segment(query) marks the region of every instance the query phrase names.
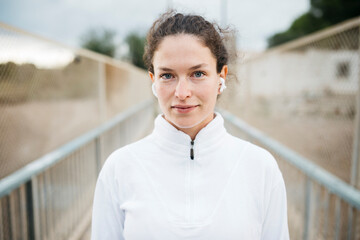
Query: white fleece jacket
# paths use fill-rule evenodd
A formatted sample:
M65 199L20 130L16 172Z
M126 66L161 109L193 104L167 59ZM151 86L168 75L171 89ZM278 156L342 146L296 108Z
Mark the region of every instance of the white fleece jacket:
M92 227L92 240L213 240L244 240L271 239L278 240L289 239L287 220L287 209L285 185L277 164L271 154L262 148L232 136L225 131L223 117L218 112L216 117L198 133L192 145L189 136L175 128L160 115L156 118L154 132L142 140L119 149L110 155L102 169L97 182L93 206Z

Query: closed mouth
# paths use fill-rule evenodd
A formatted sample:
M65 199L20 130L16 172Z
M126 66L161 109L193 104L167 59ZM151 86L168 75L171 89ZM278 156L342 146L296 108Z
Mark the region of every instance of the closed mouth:
M173 105L175 106L171 106L171 108L186 109L193 108L198 106L200 105Z

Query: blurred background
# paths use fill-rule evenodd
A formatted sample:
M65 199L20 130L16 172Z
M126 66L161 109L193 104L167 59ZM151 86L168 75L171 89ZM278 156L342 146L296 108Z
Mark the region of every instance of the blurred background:
M126 38L131 32L143 37L155 19L168 8L173 8L179 11L201 14L211 21L215 21L222 25L230 25L235 27L239 33L238 43L241 48L249 50L263 50L267 47L266 39L275 33L286 30L297 17L309 11L310 5L309 0L290 1L280 0L275 4L269 0L259 0L255 1L247 0L240 1L228 0L194 1L186 0L178 1L172 0L132 1L128 2L107 0L101 2L92 0L85 2L77 0L71 1L67 0L61 1L36 0L31 2L22 0L2 0L0 14L1 21L28 31L60 42L70 46L81 46L81 38L91 30L99 31L103 28L114 33L114 43L117 48L116 54L120 58L127 50Z
M98 173L107 156L115 149L141 138L151 131L154 117L159 113L150 89L150 82L142 60L146 34L152 23L160 14L172 8L180 12L199 14L232 31L224 36L230 56L228 87L218 102L218 110L223 112L229 132L269 149L277 159L285 180L288 196L288 214L291 239L360 239L360 153L360 104L359 91L360 69L360 0L280 0L276 1L264 0L173 1L167 0L139 1L125 1L33 0L0 0L0 239L90 239L91 207L94 188Z

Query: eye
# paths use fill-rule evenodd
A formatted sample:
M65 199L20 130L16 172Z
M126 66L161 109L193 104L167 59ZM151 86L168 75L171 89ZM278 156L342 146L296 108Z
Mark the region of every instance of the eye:
M196 78L200 78L204 77L205 73L200 71L197 71L192 75Z
M166 73L162 74L161 73L160 78L161 78L165 80L169 80L172 79L173 75L172 77L172 74Z

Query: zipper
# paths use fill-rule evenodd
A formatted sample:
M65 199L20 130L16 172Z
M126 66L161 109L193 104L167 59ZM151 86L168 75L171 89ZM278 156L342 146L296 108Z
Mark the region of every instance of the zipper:
M191 143L190 156L191 161L192 160L194 160L194 148L193 150L194 145L194 141L192 139Z
M194 142L192 139L191 144L190 153L190 157L188 179L189 180L188 185L189 183L188 188L189 191L188 196L188 223L191 224L193 223L194 219L194 160Z

